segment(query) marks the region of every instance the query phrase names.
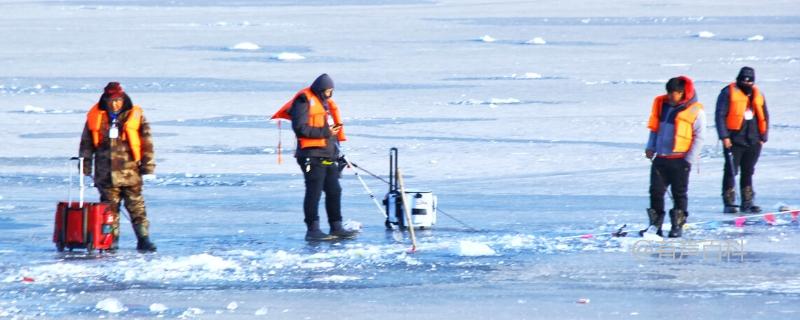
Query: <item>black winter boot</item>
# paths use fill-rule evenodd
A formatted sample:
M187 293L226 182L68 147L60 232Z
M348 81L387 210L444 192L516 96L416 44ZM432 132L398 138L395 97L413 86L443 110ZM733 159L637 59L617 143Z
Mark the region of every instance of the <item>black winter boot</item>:
M724 191L722 195L723 198L724 208L723 212L730 214L738 213L738 208L735 204L735 200L736 196L734 188L731 188Z
M688 213L680 209L673 209L669 211L671 223L671 228L669 232L669 238L678 238L682 236L682 229L687 219Z
M357 236L359 232L355 230L346 230L342 225L342 221L338 221L332 222L330 224L331 227L330 232L331 235L341 239L352 239Z
M747 186L742 188L741 192L742 196L741 206L740 208L742 213L757 213L761 212L761 208L753 203L754 198L755 194L753 190L752 186Z
M134 226L134 230L137 237L137 250L142 253L151 252L156 252L157 248L155 244L150 241L149 237L148 226L144 224L138 224Z
M647 212L649 220L649 225L647 229L642 230L638 233L642 236L652 227L655 230L657 235L663 237L662 229L662 225L664 220L665 214L663 211L658 211L652 208L647 208Z
M330 241L336 239L336 237L325 233L321 231L319 221L314 221L310 223L307 223L307 231L305 237L305 241Z

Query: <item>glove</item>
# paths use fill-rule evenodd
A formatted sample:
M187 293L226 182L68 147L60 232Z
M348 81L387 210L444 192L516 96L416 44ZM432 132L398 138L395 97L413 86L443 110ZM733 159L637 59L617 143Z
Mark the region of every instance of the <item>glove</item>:
M339 156L341 157L337 158L337 162L340 167L346 167L347 165L347 161L344 156Z
M344 157L343 155L336 159L339 170L340 174L347 166L347 162Z

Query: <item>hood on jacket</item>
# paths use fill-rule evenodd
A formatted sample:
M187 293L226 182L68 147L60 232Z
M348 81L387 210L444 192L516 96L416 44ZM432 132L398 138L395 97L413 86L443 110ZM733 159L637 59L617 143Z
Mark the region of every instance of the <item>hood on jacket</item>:
M324 96L323 92L328 89L334 89L334 83L331 77L326 74L322 74L314 80L310 88L316 94L319 99L323 101L327 100L327 97Z
M677 77L685 82L684 87L684 98L680 101L679 105L683 105L692 102L696 102L697 100L696 94L692 79L686 76L681 75L681 76Z

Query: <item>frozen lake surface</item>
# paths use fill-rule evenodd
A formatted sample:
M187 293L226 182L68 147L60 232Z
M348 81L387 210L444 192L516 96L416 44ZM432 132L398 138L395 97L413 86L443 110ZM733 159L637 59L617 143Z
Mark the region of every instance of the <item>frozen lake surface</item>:
M623 224L632 234L647 222L649 162L643 157L650 104L669 78L683 74L693 78L710 120L717 94L745 64L755 68L772 117L770 140L765 146L755 176L756 202L771 213L783 206L800 209L800 114L795 106L800 77L800 3L773 0L750 3L723 1L623 1L588 3L581 1L310 1L298 6L294 1L87 1L9 1L0 3L0 128L0 308L0 318L72 318L459 319L797 319L800 315L800 227L789 212L747 219L742 228L721 212L720 186L723 160L711 120L700 163L692 169L689 198L690 224L678 251L635 237L610 237ZM157 254L138 255L129 222L123 217L121 250L115 254L57 253L51 241L55 203L67 197L67 159L76 153L85 115L108 81L120 81L135 103L142 105L154 131L158 177L144 186ZM353 162L385 178L390 147L400 148L399 161L409 188L431 190L440 198L438 225L418 233L419 251L410 254L408 234L385 230L382 217L352 174L345 170L343 208L345 219L364 225L358 240L310 245L303 240L301 174L291 158L291 131L282 131L286 163L277 165L278 128L266 117L321 73L330 73L337 85L335 96L345 118L349 140L342 146ZM387 191L384 182L362 174L380 198ZM690 240L706 244L693 253ZM721 247L739 243L738 251Z

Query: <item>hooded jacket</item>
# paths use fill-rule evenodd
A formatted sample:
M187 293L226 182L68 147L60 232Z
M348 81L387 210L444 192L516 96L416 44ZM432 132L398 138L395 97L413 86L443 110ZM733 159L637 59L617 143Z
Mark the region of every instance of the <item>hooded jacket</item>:
M676 105L672 105L666 95L657 96L654 100L648 125L650 133L646 149L655 152L658 156L672 158L682 158L691 164L699 156L703 143L705 127L705 113L702 105L697 100L692 80L684 76L680 76L685 82L684 99Z
M82 135L79 151L80 156L84 158L84 174L88 175L92 173L92 163L94 163L94 183L100 187L117 187L142 185L141 175L153 173L155 168L155 160L151 132L149 124L143 115L140 107L134 106L127 94L123 95L123 107L116 117L119 128L118 137L111 139L108 133L111 127L111 115L108 109L109 98L107 94L103 94L99 102L95 104L87 114L87 120ZM126 132L126 127L130 124L139 125L135 132ZM131 141L134 136L138 136L138 143L134 143ZM137 144L140 150L133 150Z

